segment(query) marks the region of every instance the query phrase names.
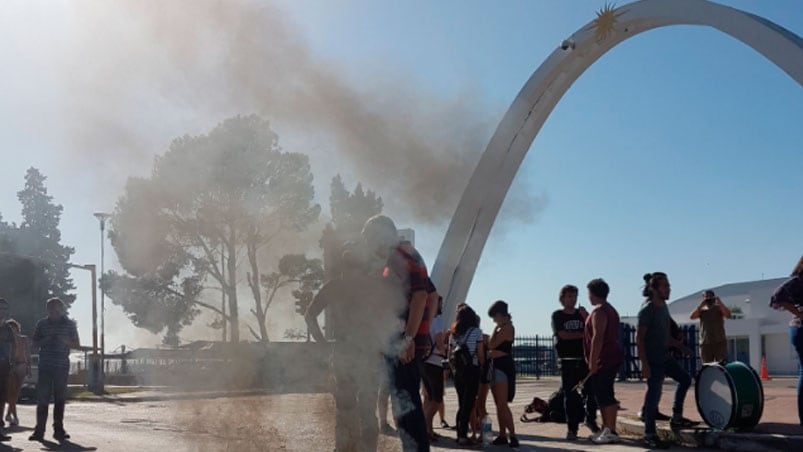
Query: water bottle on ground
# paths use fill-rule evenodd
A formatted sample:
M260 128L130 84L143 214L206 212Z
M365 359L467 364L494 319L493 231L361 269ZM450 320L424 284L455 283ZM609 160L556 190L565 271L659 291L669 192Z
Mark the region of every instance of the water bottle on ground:
M493 439L492 422L490 417L486 414L482 419L482 442L484 447L490 446Z

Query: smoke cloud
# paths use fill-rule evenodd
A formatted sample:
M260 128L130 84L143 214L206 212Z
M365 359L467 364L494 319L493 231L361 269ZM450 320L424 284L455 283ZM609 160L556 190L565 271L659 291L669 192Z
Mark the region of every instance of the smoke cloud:
M405 220L439 224L449 219L467 181L499 118L487 111L500 112L501 108L482 105L467 91L453 98L416 87L397 74L358 88L338 71L338 65L314 56L287 16L273 5L246 1L175 1L167 2L145 1L93 2L74 4L74 24L66 81L70 147L92 157L93 164L107 170L108 177L125 178L133 167L120 162L135 162L133 168L146 170L154 153L161 153L168 141L180 133L201 133L224 118L236 114L256 112L298 135L318 139L337 169L350 170L360 180L381 194L390 213L403 213ZM539 198L530 195L514 197L508 209L517 221L532 219L540 208Z

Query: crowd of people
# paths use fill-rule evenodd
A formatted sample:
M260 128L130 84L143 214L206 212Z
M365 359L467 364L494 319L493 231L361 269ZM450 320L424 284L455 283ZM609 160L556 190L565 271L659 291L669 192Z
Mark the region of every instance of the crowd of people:
M5 410L5 422L0 418L0 442L12 439L2 431L7 426L18 426L20 422L17 412L17 404L25 378L31 376L31 342L38 350L38 359L36 385L37 410L34 430L28 439L32 441L43 441L46 428L50 401L53 400L53 437L62 442L71 436L64 429L64 413L67 394L67 383L69 371L69 350L79 348L79 339L75 323L66 316L66 306L60 298L49 298L46 303L47 316L37 322L32 336L28 337L21 333L21 326L16 320L8 318L9 312L9 302L0 297L0 417Z
M316 321L319 314L328 308L332 318L326 322L335 340L333 359L337 416L336 451L376 451L379 431L394 431L387 417L387 400L392 401L392 420L405 451L428 451L431 443L446 440L432 428L437 413L442 428L449 428L444 409L445 380L451 377L457 396L454 440L467 447L482 441L482 425L488 423L487 397L491 393L497 413L497 434L492 444L518 447L513 416L509 406L515 395L516 371L513 356L515 331L507 303L500 300L492 303L487 312L494 325L490 334L484 334L477 310L465 303L458 304L452 325L444 324L443 299L430 279L424 261L411 243L400 239L392 219L378 214L364 225L362 243L348 243L340 257L340 272L320 289L305 316L312 335L318 342L327 340ZM568 441L576 439L581 423L591 431L591 440L596 444L617 443L616 419L620 404L616 397L615 381L623 362L617 309L607 300L611 288L601 277L586 284L591 311L578 306L579 288L569 284L559 290L560 307L551 317L560 369ZM679 328L669 314L670 281L666 273L658 272L644 274L643 303L639 311L636 341L642 377L646 380L647 388L639 415L645 424L644 444L651 448L668 447L656 434L656 420L668 420L673 428L687 428L697 424L683 416L683 405L693 377L678 363L678 356L693 354L682 342ZM704 362L723 362L728 358L724 322L732 314L713 291L706 291L690 319L700 321L700 354ZM800 331L803 312L802 258L789 281L778 289L771 302L774 307L794 313L790 335L803 364L803 336ZM666 376L676 381L671 415L662 415L658 409ZM803 423L803 371L798 388L800 413ZM371 320L360 319L356 312L370 312ZM601 426L597 421L597 411L601 416Z

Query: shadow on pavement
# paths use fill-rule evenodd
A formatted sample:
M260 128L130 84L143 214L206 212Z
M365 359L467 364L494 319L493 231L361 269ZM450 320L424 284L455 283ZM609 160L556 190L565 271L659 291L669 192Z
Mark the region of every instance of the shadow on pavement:
M44 446L42 450L51 451L93 451L97 450L97 447L89 447L80 445L67 440L60 442L59 443L47 440L44 440L40 442Z

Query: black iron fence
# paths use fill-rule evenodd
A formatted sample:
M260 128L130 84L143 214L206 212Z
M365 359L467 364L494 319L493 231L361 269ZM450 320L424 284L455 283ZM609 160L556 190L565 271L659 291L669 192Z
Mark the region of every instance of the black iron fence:
M513 354L516 362L518 374L535 377L560 375L559 361L554 346L554 339L552 335L536 335L532 336L520 336L515 338ZM619 323L619 337L624 359L618 377L620 381L636 379L641 379L640 363L638 357L636 339L636 328L630 324ZM687 355L678 351L672 351L680 363L691 375L695 375L700 366L697 325L691 324L679 327L678 333L691 354Z

